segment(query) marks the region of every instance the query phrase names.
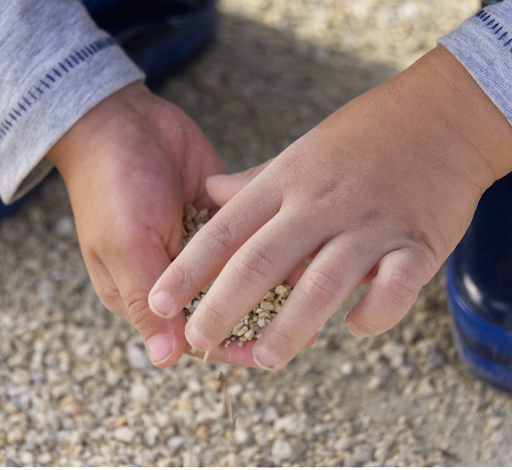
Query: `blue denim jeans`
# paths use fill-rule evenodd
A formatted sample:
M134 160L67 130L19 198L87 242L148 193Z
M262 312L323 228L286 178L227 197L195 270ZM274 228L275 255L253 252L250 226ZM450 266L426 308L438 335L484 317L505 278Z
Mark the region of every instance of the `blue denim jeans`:
M119 0L82 0L82 1L84 5L88 10L88 11L92 13L102 8L108 7L112 7L117 5L120 3Z

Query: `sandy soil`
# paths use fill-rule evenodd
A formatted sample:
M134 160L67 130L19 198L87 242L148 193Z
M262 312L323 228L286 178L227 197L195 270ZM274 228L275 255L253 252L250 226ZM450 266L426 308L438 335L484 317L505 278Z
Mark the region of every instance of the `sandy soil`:
M12 218L0 222L0 465L256 466L459 465L504 465L512 462L512 451L506 437L512 432L512 401L506 396L485 387L465 374L452 344L442 271L422 292L410 314L392 331L374 339L359 339L349 336L342 318L362 293L356 292L321 331L317 345L300 353L282 372L274 373L210 364L184 357L171 369L157 370L150 364L135 330L102 307L92 288L79 251L70 205L62 181L57 176L44 183L34 197ZM479 7L477 1L413 0L222 0L218 39L184 75L170 79L160 94L184 108L202 127L231 171L243 170L273 156L348 100L398 73L431 48L438 37L452 30ZM234 428L224 416L219 372L225 375L235 418Z

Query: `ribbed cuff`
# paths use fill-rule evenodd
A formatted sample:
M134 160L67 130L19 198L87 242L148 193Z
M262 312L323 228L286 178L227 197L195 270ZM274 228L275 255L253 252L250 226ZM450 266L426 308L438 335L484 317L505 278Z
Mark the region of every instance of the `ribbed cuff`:
M8 157L0 160L0 195L7 204L21 197L43 179L54 166L44 157L51 148L65 133L73 125L88 111L101 101L118 90L133 82L144 79L144 75L131 61L113 40L104 35L56 61L34 80L34 85L18 96L13 106L0 116L0 152Z
M447 48L463 65L493 102L502 112L512 125L512 2L508 0L502 3L484 8L471 18L465 21L458 29L439 39L438 43Z

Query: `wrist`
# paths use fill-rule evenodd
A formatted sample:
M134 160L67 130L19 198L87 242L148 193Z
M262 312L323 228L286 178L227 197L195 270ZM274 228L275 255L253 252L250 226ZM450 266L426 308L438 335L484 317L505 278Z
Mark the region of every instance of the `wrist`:
M152 95L142 82L135 82L117 91L96 105L77 121L60 139L50 150L46 156L56 167L65 179L83 165L88 165L91 158L98 153L97 150L106 143L106 140L112 137L112 132L118 132L133 121L134 115L144 115L147 101ZM107 129L111 129L111 132L103 132Z
M509 152L512 147L512 127L503 114L495 105L460 62L445 47L439 46L410 67L408 77L414 79L415 75L420 74L422 90L418 90L422 97L439 119L439 123L454 131L454 139L458 139L461 146L466 152L467 159L457 159L464 165L468 165L468 170L475 171L473 175L478 179L483 191L497 180L512 171L512 159Z

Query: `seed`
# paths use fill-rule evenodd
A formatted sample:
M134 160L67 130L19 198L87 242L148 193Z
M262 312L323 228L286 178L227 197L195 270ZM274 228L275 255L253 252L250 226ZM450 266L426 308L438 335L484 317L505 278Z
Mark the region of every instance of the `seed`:
M224 341L225 347L238 340L238 344L241 348L245 342L254 338L259 338L281 308L283 303L289 295L292 289L290 286L283 284L267 292L261 302L234 327L230 334ZM187 244L197 232L201 228L208 222L208 211L206 208L199 211L189 204L184 210L183 224L182 228L183 242L183 247ZM197 308L213 283L213 281L206 286L201 291L184 309L187 321ZM205 353L206 361L209 356Z
M185 224L185 228L188 232L189 233L193 231L196 231L196 227L193 221L190 220L186 220L184 226Z
M267 293L263 299L263 301L273 301L276 296L276 293L272 290L268 292Z
M272 302L264 301L260 303L260 307L265 310L273 310L274 306Z
M194 222L197 224L205 224L208 220L208 209L205 208L205 209L200 210L194 217Z
M276 294L280 296L285 295L287 295L289 292L289 287L284 285L279 285L274 289Z
M192 205L186 205L184 209L184 210L185 217L191 218L195 217L198 213L197 209Z
M249 329L247 325L245 325L238 331L237 335L240 336L241 336L246 333Z
M239 322L233 329L231 333L231 334L235 336L239 334L240 330L244 327L243 322Z

